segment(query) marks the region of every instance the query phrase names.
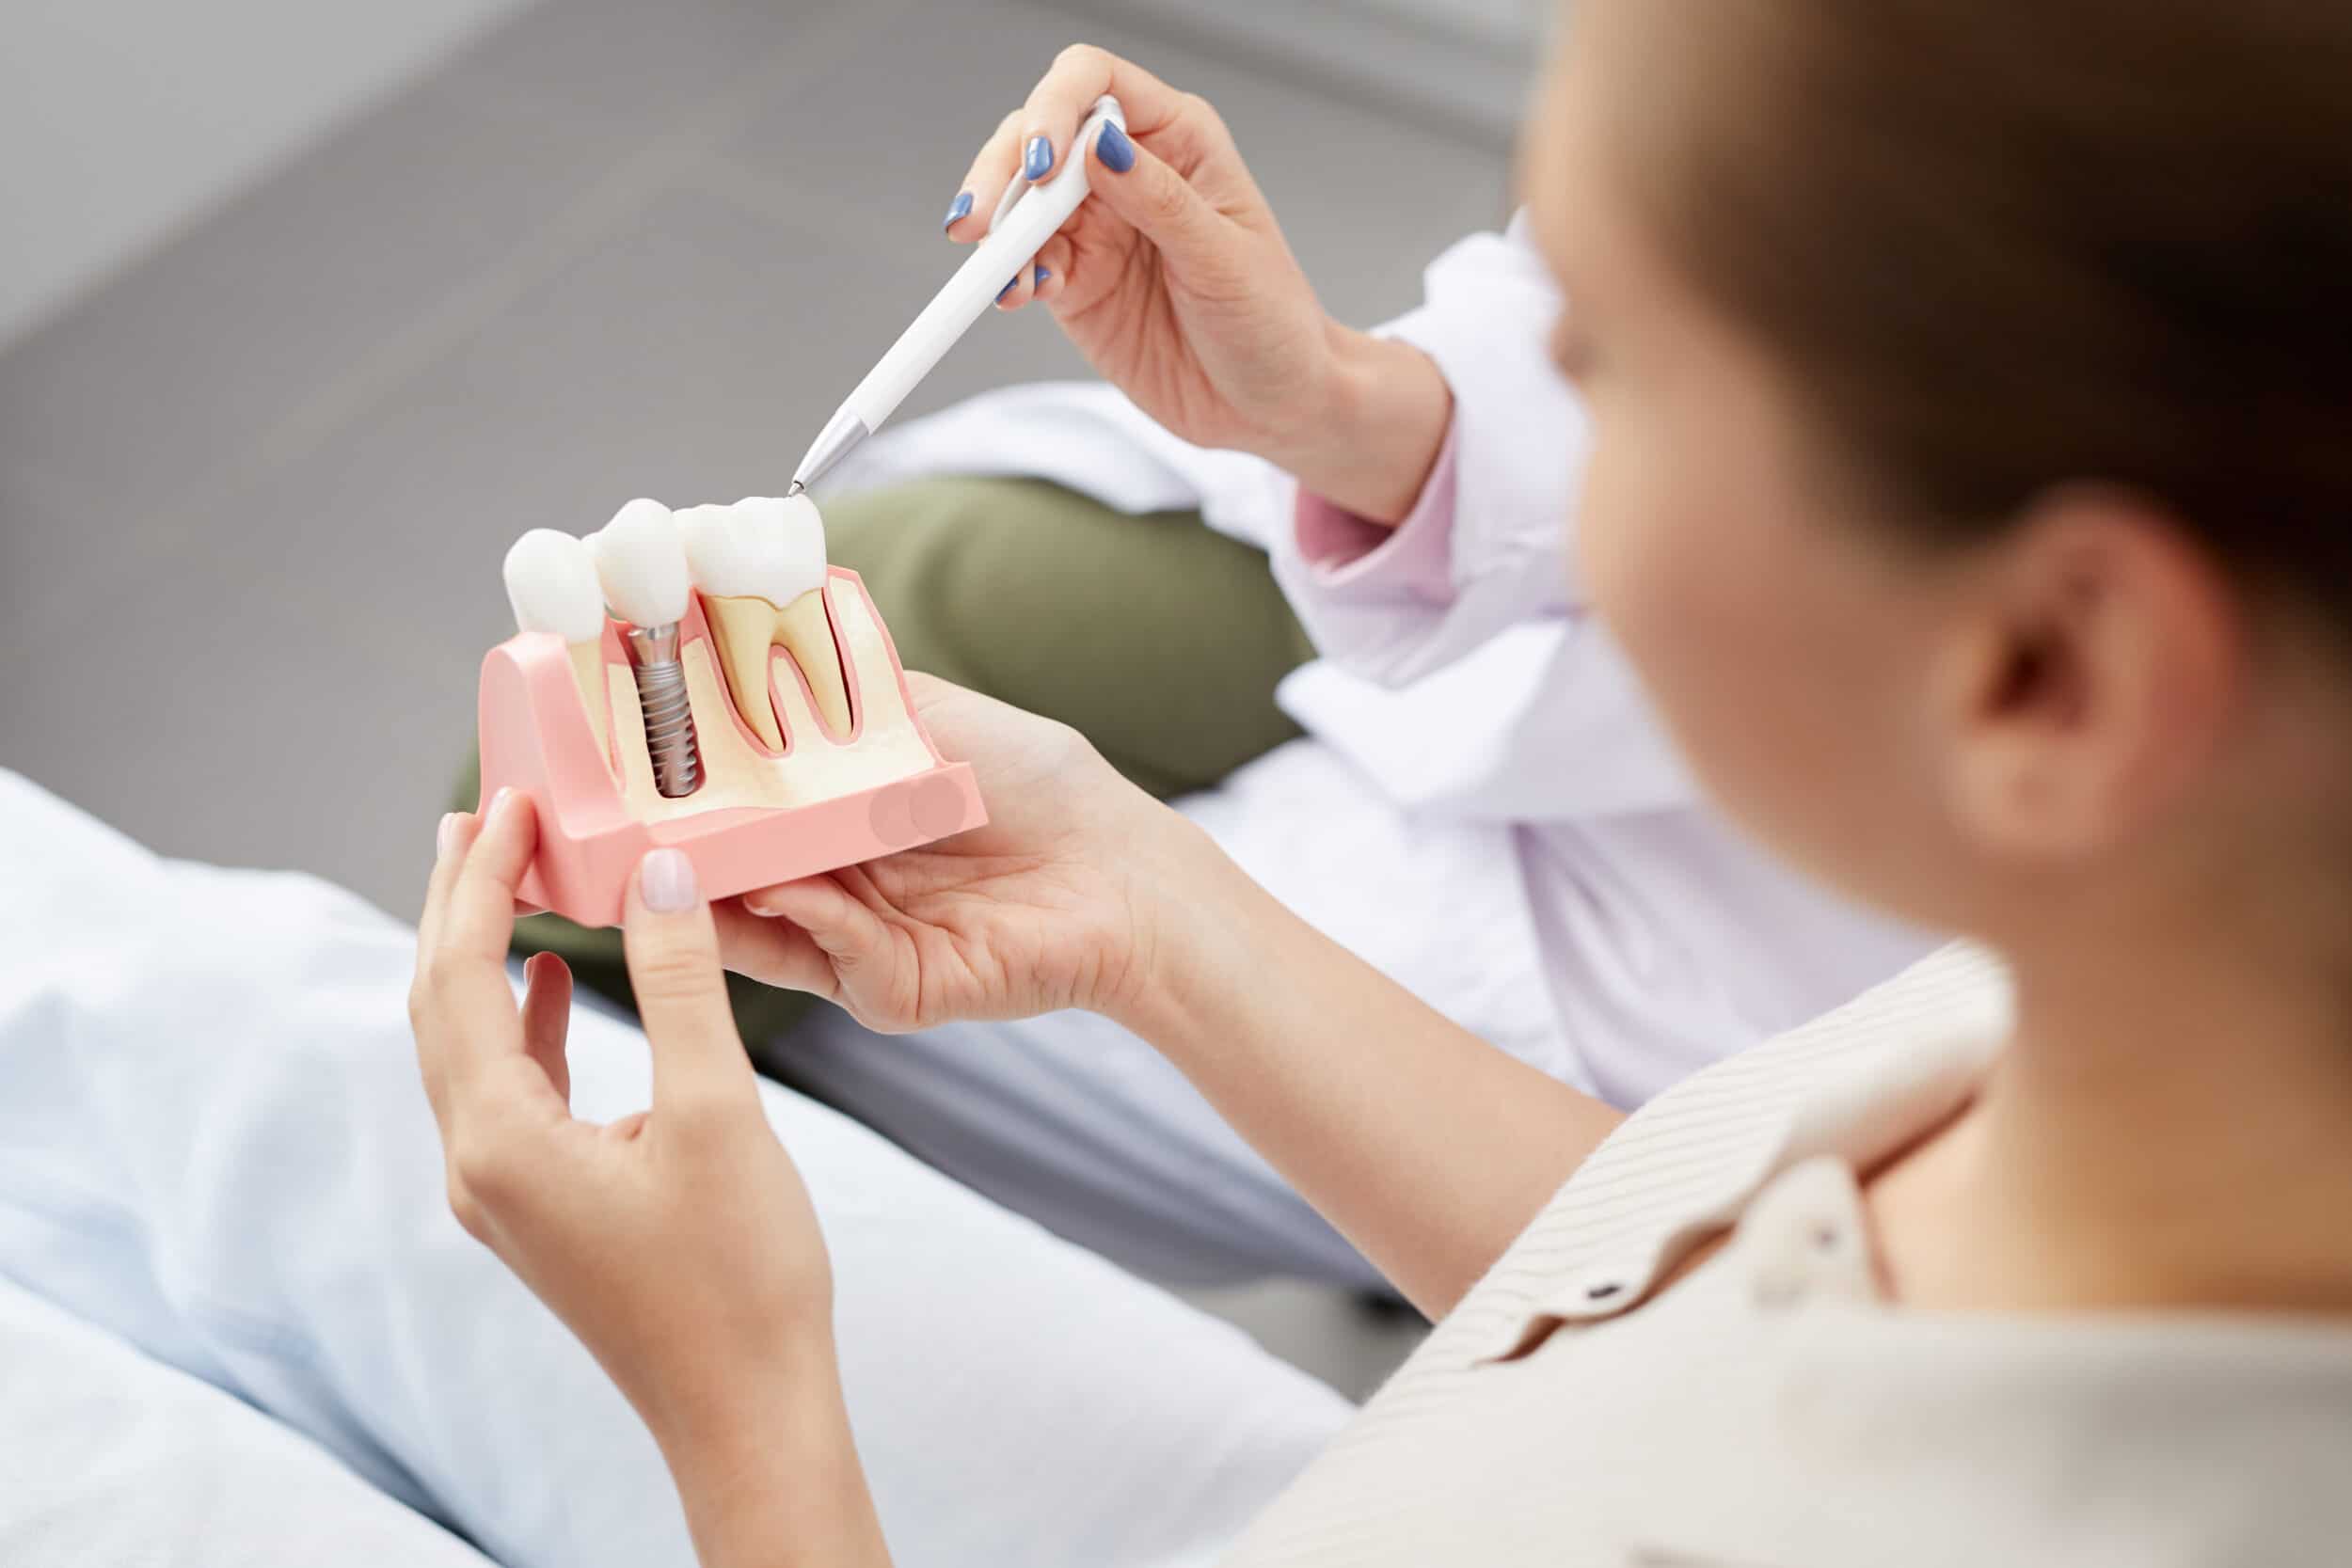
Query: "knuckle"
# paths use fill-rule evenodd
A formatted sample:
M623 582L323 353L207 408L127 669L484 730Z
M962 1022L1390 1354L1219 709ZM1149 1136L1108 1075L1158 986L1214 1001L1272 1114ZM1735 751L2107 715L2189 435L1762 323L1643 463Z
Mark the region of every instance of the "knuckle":
M1057 70L1077 72L1108 74L1115 59L1108 51L1088 42L1073 42L1060 50L1056 56L1055 65Z
M1145 207L1156 219L1166 223L1172 223L1184 217L1189 210L1191 194L1182 178L1171 170L1146 189L1142 197Z
M689 1000L702 996L717 983L715 958L695 948L675 943L661 943L640 955L630 966L631 988L642 997L659 1002Z

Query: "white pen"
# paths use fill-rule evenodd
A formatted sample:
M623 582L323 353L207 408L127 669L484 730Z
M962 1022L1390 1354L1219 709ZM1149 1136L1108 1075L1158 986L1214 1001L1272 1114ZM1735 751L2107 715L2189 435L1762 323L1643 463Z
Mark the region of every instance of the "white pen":
M997 205L988 235L833 415L797 467L787 494L803 491L877 429L944 356L1072 215L1089 192L1089 154L1104 122L1124 126L1123 111L1112 95L1098 98L1073 141L1062 170L1046 181L1030 182L1017 173Z

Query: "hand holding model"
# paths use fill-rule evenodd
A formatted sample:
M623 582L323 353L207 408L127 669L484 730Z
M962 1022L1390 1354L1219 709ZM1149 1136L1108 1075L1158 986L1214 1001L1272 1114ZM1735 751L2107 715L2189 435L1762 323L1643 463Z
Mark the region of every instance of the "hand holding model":
M1014 1018L1071 1007L1134 1019L1155 983L1171 905L1204 866L1221 860L1205 836L1120 776L1074 729L931 677L909 674L917 718L947 755L973 766L993 808L988 825L880 860L750 894L717 908L727 966L761 982L824 995L879 1032L907 1032L956 1018Z
M652 850L630 883L625 924L628 967L653 1055L652 1107L604 1126L571 1116L565 1050L572 977L561 959L544 953L530 961L528 992L518 1011L505 969L516 890L537 845L536 816L529 798L508 790L485 814L446 816L419 934L419 966L408 1004L424 1083L443 1139L451 1204L464 1227L499 1256L578 1336L644 1419L675 1473L700 1558L708 1564L748 1560L740 1543L792 1541L801 1560L836 1564L886 1561L878 1523L855 1460L834 1357L831 1267L817 1218L798 1171L771 1129L726 999L709 910L699 895L691 860L674 847Z
M1435 364L1412 346L1347 329L1325 313L1223 121L1207 103L1097 47L1069 48L980 150L947 215L946 234L960 244L983 239L997 195L1011 179L1043 180L1072 155L1094 158L1090 197L999 300L1007 310L1039 298L1094 368L1171 432L1200 445L1252 451L1296 475L1309 489L1374 520L1392 523L1406 515L1441 445L1451 416L1451 395ZM1071 146L1088 109L1105 92L1124 105L1128 131L1106 125L1090 149Z

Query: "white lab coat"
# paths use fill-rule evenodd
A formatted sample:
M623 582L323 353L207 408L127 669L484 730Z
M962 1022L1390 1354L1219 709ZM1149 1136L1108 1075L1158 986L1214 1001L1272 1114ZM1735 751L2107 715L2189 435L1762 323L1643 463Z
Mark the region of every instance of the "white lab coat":
M1318 743L1352 762L1364 782L1325 808L1376 837L1400 812L1419 820L1506 825L1483 874L1519 882L1558 1028L1558 1052L1522 1052L1580 1087L1631 1107L1707 1063L1820 1014L1930 950L1931 940L1849 906L1773 866L1705 808L1644 703L1628 665L1589 610L1567 559L1568 531L1588 432L1581 409L1549 358L1549 333L1562 301L1519 219L1507 233L1468 236L1427 268L1425 303L1381 330L1424 349L1445 372L1456 400L1450 595L1436 600L1375 565L1334 577L1301 559L1293 530L1295 484L1253 456L1198 449L1168 435L1111 388L1086 383L1022 387L986 395L870 442L844 477L852 485L940 471L1044 477L1128 511L1199 507L1210 526L1269 549L1277 575L1323 657L1287 678L1278 700ZM1429 927L1416 935L1425 944L1486 941L1484 931ZM1247 815L1247 775L1224 793L1223 813ZM1385 893L1381 868L1365 867L1363 895Z

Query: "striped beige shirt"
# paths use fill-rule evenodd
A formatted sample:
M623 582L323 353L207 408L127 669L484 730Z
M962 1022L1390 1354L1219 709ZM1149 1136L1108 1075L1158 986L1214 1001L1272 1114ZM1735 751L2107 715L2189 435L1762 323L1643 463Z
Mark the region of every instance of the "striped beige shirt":
M1598 1150L1359 1418L1245 1536L1228 1560L1233 1565L1652 1565L1656 1568L1991 1567L2352 1564L2352 1328L2226 1315L1963 1315L1899 1310L1879 1296L1855 1175L1945 1117L1970 1095L2006 1031L2007 987L1992 958L1954 947L1817 1023L1702 1073L1645 1107ZM1729 1243L1651 1301L1646 1289L1702 1239L1731 1226Z

